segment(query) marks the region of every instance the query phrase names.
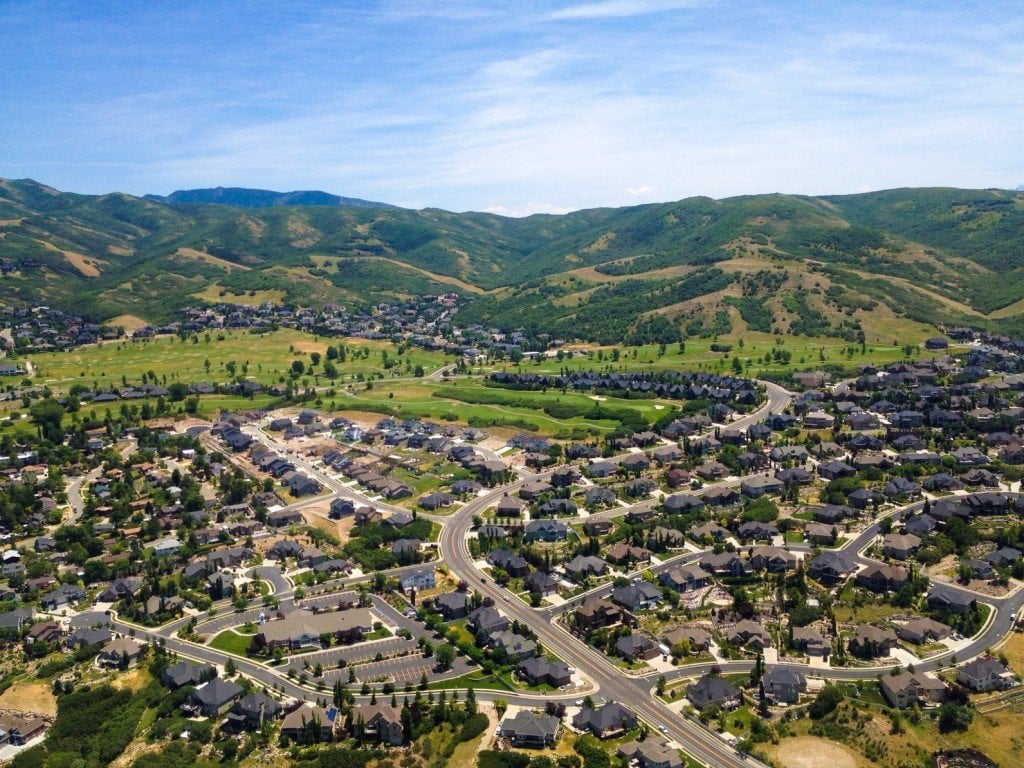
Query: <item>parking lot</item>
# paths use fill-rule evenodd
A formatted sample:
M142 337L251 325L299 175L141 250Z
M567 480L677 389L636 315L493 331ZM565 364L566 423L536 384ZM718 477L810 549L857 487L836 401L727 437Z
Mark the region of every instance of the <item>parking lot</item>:
M384 657L390 657L405 653L419 653L416 641L397 637L345 646L337 646L327 649L293 656L280 668L285 674L290 668L300 673L307 665L312 667L319 663L325 668L336 668L339 659L344 658L349 665L374 660L379 652Z
M414 655L355 665L354 669L357 682L374 682L387 681L392 682L400 689L408 683L418 685L424 673L431 682L443 678L462 676L477 667L465 657L456 657L450 670L441 676L436 671L436 658L425 658L418 653ZM322 680L328 685L333 685L335 680L347 681L349 677L349 669L325 670Z

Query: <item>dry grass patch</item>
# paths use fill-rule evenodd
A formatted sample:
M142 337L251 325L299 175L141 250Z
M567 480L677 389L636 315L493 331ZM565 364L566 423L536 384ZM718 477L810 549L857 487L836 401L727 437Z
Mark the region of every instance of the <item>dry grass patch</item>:
M297 353L308 354L315 352L324 355L329 345L325 342L312 341L311 339L293 342L292 346Z
M66 259L83 275L87 277L96 277L100 275L100 270L96 265L104 263L97 259L91 258L79 253L70 251L61 251Z
M270 289L235 293L214 282L202 291L190 294L194 297L212 303L223 303L254 307L266 302L273 303L280 303L284 299L286 292L280 289Z
M248 271L250 267L238 264L215 256L206 252L186 247L179 247L173 256L187 260L198 261L221 268L229 272L235 270Z
M1006 655L1010 669L1018 674L1024 673L1024 633L1017 631L1013 631L1006 639L1004 643L1000 646L998 650Z
M57 707L56 698L52 693L49 685L42 682L19 682L14 684L0 696L0 709L7 709L28 712L34 712L51 716L56 716Z
M768 751L773 761L784 768L821 768L825 766L832 768L862 768L873 764L843 745L819 737L805 736L781 741L778 746L774 746Z
M117 674L111 682L116 687L133 691L138 691L151 679L146 669L139 667L129 671Z
M127 333L131 333L150 324L147 321L137 316L128 314L122 314L107 321L109 325L123 327Z

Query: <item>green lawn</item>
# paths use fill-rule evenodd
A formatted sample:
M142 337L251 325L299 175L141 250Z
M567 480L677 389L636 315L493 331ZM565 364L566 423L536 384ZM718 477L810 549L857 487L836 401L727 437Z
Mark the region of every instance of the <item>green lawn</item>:
M713 339L687 339L683 353L679 353L677 344L667 344L664 355L659 355L659 345L621 348L618 361L613 360L611 348L604 348L601 361L593 347L591 356L544 359L540 363L524 362L523 369L528 371L554 373L564 368L575 369L603 368L609 366L614 370L652 370L668 369L691 370L724 370L731 365L731 357L738 357L742 361L751 361L746 373L754 376L810 369L824 364L839 365L850 372L863 363L882 364L903 360L902 344L918 342L924 339L909 339L904 335L895 335L898 345L870 343L862 356L858 345L838 339L786 336L747 331L739 335L730 334L718 337L716 342L733 345L727 359L723 353L710 351ZM777 349L787 350L791 355L789 364L758 361ZM847 355L847 349L852 346L856 348L852 356Z
M242 635L230 629L220 633L209 642L208 645L219 650L241 656L246 656L246 651L252 641L252 637Z
M311 352L325 353L328 345L347 347L350 351L345 363L334 361L342 380L348 381L359 375L410 376L418 364L429 373L447 363L443 355L412 347L399 356L395 345L385 342L356 339L323 338L291 329L280 330L258 335L240 331L228 331L199 335L196 342L169 337L145 340L108 342L61 352L31 355L27 358L35 367L34 383L62 391L77 383L92 387L123 386L122 376L130 384L137 384L150 371L162 382L226 381L232 378L228 364L235 363L235 375L271 385L286 376L293 360L302 360L307 368L311 363ZM311 373L300 378L300 382L308 379L311 385L331 383L322 376L323 360ZM390 358L401 360L400 365L384 370L382 354L386 352Z

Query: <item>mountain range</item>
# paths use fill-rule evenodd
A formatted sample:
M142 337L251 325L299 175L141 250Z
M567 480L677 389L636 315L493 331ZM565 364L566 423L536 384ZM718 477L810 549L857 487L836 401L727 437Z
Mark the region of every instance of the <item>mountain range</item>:
M166 196L151 194L145 195L145 199L171 204L185 205L190 204L218 204L244 208L263 208L277 206L334 206L388 208L394 208L398 206L355 198L343 197L317 190L304 190L288 192L280 192L268 190L231 187L217 187L186 190L178 190Z
M362 307L390 299L454 291L466 297L460 320L598 342L670 340L683 335L754 331L888 341L905 332L926 333L938 324L965 324L1008 332L1024 331L1024 193L1004 190L900 189L853 195L812 197L778 194L716 199L697 197L674 202L516 218L428 209L417 211L369 203L313 205L286 204L278 193L253 190L194 191L159 200L116 193L95 196L61 192L31 180L0 180L0 302L12 304L49 304L99 320L130 314L156 323L175 318L179 307L201 301L250 303L271 300L315 305L330 302ZM316 200L321 193L288 193L294 202Z

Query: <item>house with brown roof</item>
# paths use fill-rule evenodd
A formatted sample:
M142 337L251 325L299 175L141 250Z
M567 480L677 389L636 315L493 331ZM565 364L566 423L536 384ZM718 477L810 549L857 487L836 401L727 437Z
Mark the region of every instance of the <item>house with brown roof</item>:
M849 651L852 655L867 658L880 658L888 656L898 643L898 639L895 632L868 624L863 624L858 627L854 636L849 639L848 644Z
M285 716L281 724L281 735L300 743L306 743L313 740L322 741L333 741L334 729L334 723L330 718L328 712L321 707L303 704Z
M945 684L940 680L930 675L923 673L902 672L896 675L887 674L882 676L880 682L883 695L890 704L898 709L904 709L917 703L928 704L937 704L945 701L948 690Z
M375 704L364 704L356 706L353 711L353 736L358 739L375 741L395 746L401 745L404 740L403 729L400 712L397 708L379 702Z

